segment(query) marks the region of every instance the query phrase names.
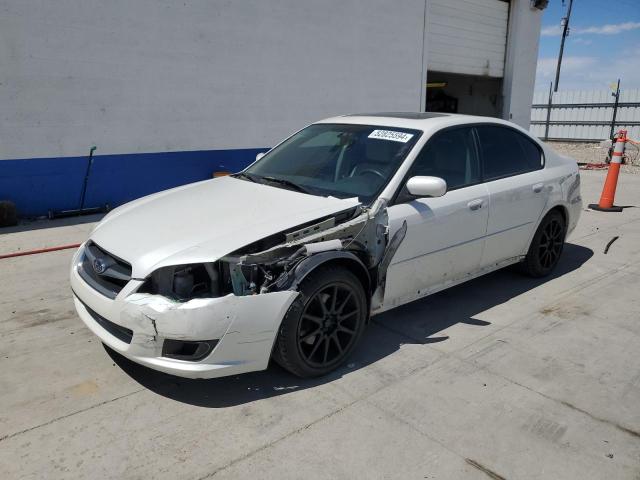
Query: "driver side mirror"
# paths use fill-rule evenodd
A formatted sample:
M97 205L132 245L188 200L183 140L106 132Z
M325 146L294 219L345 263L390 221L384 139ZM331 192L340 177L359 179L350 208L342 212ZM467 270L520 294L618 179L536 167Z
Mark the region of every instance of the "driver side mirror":
M407 189L410 194L417 197L441 197L447 192L447 185L445 180L439 177L427 176L414 176L409 179L406 184Z
M256 155L256 161L261 159L265 154L265 152L261 152Z

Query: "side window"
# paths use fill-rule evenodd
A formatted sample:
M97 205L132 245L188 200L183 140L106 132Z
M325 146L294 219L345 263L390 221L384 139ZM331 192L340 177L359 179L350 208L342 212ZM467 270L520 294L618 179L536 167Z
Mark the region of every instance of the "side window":
M448 191L480 182L479 164L475 149L471 126L437 132L427 143L415 160L409 172L409 178L415 176L434 176L442 178L446 181Z
M476 127L479 139L483 166L484 180L489 181L500 178L524 173L542 168L543 164L542 152L535 143L522 134L513 129L497 126L482 125Z

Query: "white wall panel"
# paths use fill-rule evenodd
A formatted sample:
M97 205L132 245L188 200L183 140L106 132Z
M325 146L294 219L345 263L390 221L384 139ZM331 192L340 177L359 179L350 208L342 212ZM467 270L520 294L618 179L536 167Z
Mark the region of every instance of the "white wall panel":
M323 117L361 111L420 110L424 87L423 42L425 0L406 0L397 5L384 0L324 0L320 2L241 0L55 0L0 0L0 159L85 155L89 145L98 144L100 154L259 147L269 146L296 129Z

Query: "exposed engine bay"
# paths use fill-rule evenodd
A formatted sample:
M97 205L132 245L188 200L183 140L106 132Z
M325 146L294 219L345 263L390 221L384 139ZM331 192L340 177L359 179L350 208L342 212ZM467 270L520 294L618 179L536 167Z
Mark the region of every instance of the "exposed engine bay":
M160 295L179 302L195 298L214 298L232 293L237 296L253 295L286 290L294 290L303 278L319 264L335 259L342 259L358 265L368 280L365 289L372 299L370 307L374 308L382 303L387 269L393 256L405 237L407 228L406 221L390 240L386 200L381 198L368 207L359 206L287 231L276 234L244 247L211 263L171 266L156 270L140 288L137 292Z

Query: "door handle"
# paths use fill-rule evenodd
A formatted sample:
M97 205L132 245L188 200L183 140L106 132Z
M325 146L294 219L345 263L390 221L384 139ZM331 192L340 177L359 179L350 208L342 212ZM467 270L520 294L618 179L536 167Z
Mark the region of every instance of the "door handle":
M470 210L474 211L480 209L483 205L484 202L483 199L478 199L468 202L467 206L468 206Z
M539 193L543 190L544 186L544 184L543 183L534 184L532 188L534 193Z

